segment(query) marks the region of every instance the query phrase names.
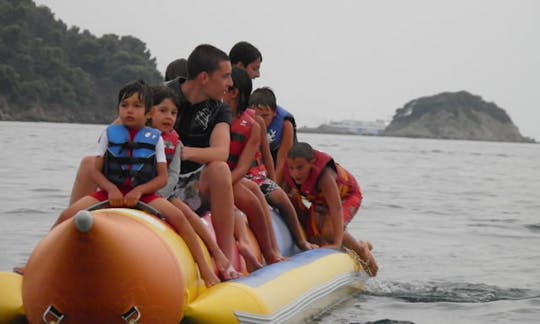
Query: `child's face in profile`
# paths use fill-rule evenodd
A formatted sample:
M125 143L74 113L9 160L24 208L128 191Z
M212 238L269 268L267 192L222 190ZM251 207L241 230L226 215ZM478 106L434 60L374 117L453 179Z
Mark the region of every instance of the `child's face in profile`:
M287 162L289 173L291 177L296 184L301 185L305 183L309 177L311 169L312 163L304 158L287 158Z
M148 117L151 118L151 127L155 128L159 130L163 133L170 132L173 128L175 124L178 110L176 106L170 98L167 98L157 105L153 106L150 112Z
M248 74L251 79L254 79L260 77L260 67L262 62L260 58L257 58L257 59L253 61L246 66L245 66L241 63L239 63L239 67L244 69Z
M267 128L271 123L276 113L268 106L256 106L255 108L254 106L256 116L260 116L264 121Z
M144 127L146 123L145 106L143 101L139 97L139 93L134 93L129 97L125 98L119 103L118 108L118 114L121 121L123 125L129 128L134 128L136 129Z

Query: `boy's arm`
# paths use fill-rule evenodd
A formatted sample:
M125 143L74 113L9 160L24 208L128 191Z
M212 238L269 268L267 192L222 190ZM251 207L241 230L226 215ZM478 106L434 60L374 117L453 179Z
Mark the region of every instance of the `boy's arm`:
M275 174L276 172L276 183L282 183L283 177L283 168L289 151L293 145L294 137L294 130L293 126L291 122L286 119L283 124L282 136L280 146L278 150L276 165Z
M182 160L188 160L202 164L206 164L213 161L227 161L229 155L230 137L230 128L229 124L225 122L216 124L211 134L210 142L210 146L206 148L187 147L183 147L181 156Z
M275 167L274 163L269 146L267 134L266 130L266 126L263 119L259 116L256 116L255 118L259 125L261 130L261 150L265 167L266 169L268 179L269 178L275 182L276 178L275 171Z
M90 171L90 176L94 183L100 188L108 193L108 197L109 203L111 207L121 207L123 204L123 195L115 184L108 180L102 172L104 164L104 157L107 151L109 145L106 128L101 134L98 141L98 144L94 166Z
M344 232L342 203L337 184L335 179L336 175L330 168L326 168L322 175L319 182L319 186L328 206L328 216L330 219L331 229L322 229L323 235L330 230L331 235L327 235L323 238L330 244L323 247L340 249L342 245Z
M167 174L167 185L157 192L161 197L166 198L170 197L178 181L180 171L180 167L181 163L180 158L182 147L181 141L176 147L173 159L171 161L168 167Z
M143 195L147 194L156 193L160 189L164 187L167 183L167 166L166 162L157 162L157 176L151 180L143 184L139 185L132 189L126 194L124 198L124 202L127 207L134 207L138 202Z
M260 128L257 123L253 123L251 131L249 137L245 146L240 155L237 165L235 169L231 171L232 183L234 184L244 176L250 169L256 153L259 148L260 144Z
M167 166L165 152L165 147L164 142L162 137L159 137L158 143L156 144L155 149L156 168L157 174L154 178L147 182L137 186L133 188L126 194L124 198L124 202L127 207L134 207L143 195L155 193L162 188L167 184Z
M91 176L92 180L96 183L98 187L107 192L108 194L109 203L111 207L121 207L123 204L123 196L118 187L107 179L102 172L103 168L104 160L103 156L96 156L95 163L95 167L91 171Z
M279 184L281 188L287 195L292 204L296 206L297 202L301 201L301 198L299 193L297 189L290 186L290 184L284 180L283 180L282 184Z

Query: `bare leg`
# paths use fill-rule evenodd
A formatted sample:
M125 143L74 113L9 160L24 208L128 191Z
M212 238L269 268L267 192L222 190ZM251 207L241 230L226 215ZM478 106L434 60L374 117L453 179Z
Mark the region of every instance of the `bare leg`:
M289 228L293 234L295 240L298 247L303 250L307 250L312 249L317 247L316 245L309 243L306 239L305 234L298 219L296 211L293 205L286 194L282 189L278 189L273 191L269 195L269 199L272 206L276 207L279 211L282 218L284 218Z
M166 219L184 240L191 252L195 261L198 265L201 275L207 287L213 286L221 281L219 279L215 274L206 261L202 250L198 242L196 233L195 232L183 213L177 208L164 198L153 200L149 205L155 208L166 217Z
M368 247L371 252L373 249L373 244L369 241L363 241L359 240L357 241L361 244L367 244Z
M216 234L217 243L221 250L229 260L232 260L234 239L234 214L233 195L231 175L228 165L225 162L215 161L206 165L203 170L200 179L200 193L210 198L210 202L212 215L212 220Z
M174 206L181 210L197 234L203 241L213 257L220 275L223 280L237 279L241 274L236 271L227 257L226 257L210 234L198 215L189 208L185 203L178 199L174 198L169 201L174 205Z
M378 270L378 266L374 256L370 251L368 244L357 240L349 233L345 230L343 240L343 246L347 248L351 249L357 253L360 258L364 261L369 271L367 271L370 276L376 276Z
M242 185L246 186L257 198L262 208L265 223L268 230L269 239L271 240L271 246L274 251L274 253L280 255L280 261L283 261L289 258L281 256L281 254L274 229L271 215L269 210L270 208L267 202L265 197L260 188L257 184L250 180L243 178L241 181Z
M249 226L253 231L258 242L267 264L270 264L282 261L283 257L280 255L279 250L274 247L271 236L269 229L271 225L269 218L268 208L265 213L264 209L255 195L239 181L233 186L234 192L234 201L237 207L245 213L248 219Z
M81 161L72 187L70 201L70 206L76 202L80 199L90 194L91 194L97 190L97 184L92 180L91 175L91 171L95 166L95 156L85 156Z
M262 263L256 257L251 248L250 241L248 237L247 225L247 221L245 217L240 210L236 210L235 215L235 237L237 241L237 245L240 253L244 259L248 272L252 272L258 269L263 267Z
M56 221L51 228L52 229L62 222L67 220L73 217L78 211L83 210L99 202L98 200L90 196L84 196L84 197L75 202L61 213Z

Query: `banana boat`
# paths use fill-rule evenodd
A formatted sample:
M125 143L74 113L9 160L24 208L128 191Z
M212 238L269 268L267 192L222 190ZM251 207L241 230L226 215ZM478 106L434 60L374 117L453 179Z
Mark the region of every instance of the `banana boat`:
M0 271L0 323L144 323L277 323L302 321L321 312L347 294L362 289L364 275L360 264L347 253L329 249L318 249L302 252L297 249L285 224L276 213L272 213L274 226L282 254L290 257L287 261L266 266L243 277L207 288L201 278L186 243L167 224L145 211L122 208L109 208L92 211L81 211L73 218L57 226L40 241L30 256L23 275ZM208 262L213 262L204 244L200 242Z

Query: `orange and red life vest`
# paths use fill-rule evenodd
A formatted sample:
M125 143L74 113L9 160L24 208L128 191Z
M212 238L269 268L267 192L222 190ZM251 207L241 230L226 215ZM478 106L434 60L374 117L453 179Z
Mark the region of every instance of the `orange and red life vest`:
M341 199L343 200L347 198L351 195L360 192L359 186L355 178L346 170L340 165L334 161L332 157L325 153L320 151L314 150L314 160L309 177L301 186L298 187L290 175L287 164L285 165L284 172L284 177L288 184L293 188L298 188L301 195L305 197L309 202L319 205L327 205L326 200L319 188L319 182L322 175L326 168L330 168L336 172L336 181Z
M250 135L253 125L255 122L255 111L252 109L246 109L237 119L232 122L230 133L231 137L229 157L227 162L231 170L235 169L237 167L240 156L245 147ZM261 161L262 157L260 150L257 150L254 157L254 161L250 169L250 173L254 169L262 167L265 170Z
M171 132L163 133L161 135L162 137L164 142L166 159L167 161L167 165L169 165L173 158L176 151L176 147L180 141L178 133L174 130L169 131Z

